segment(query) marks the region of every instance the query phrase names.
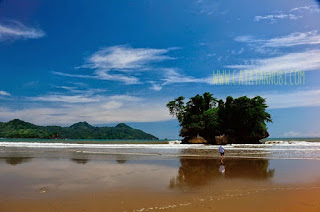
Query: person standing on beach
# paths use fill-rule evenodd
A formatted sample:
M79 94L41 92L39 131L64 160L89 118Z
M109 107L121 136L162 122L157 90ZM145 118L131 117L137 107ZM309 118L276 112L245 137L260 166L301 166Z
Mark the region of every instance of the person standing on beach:
M221 157L221 162L223 165L223 161L225 150L220 144L219 150Z

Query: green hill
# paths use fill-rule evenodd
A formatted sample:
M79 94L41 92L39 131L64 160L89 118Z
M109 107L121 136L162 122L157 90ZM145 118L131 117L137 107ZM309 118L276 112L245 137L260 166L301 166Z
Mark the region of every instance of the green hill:
M36 138L51 139L55 138L68 139L149 139L159 139L154 136L150 134L143 132L142 130L134 129L127 125L123 123L118 124L114 127L96 127L91 125L86 122L79 122L74 124L69 127L51 126L38 126L18 119L14 119L6 123L0 123L0 138Z

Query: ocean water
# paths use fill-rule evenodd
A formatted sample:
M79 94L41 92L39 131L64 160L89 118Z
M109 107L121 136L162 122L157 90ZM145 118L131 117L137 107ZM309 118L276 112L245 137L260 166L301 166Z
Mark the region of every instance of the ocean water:
M118 157L120 155L125 155L126 157L138 159L148 157L154 158L177 157L194 157L219 158L218 149L219 145L187 144L181 144L176 140L169 141L161 140L152 141L140 140L53 140L31 139L0 139L0 157L6 157L13 154L21 156L58 157L67 156L78 157L80 158L86 155L92 155L89 157L106 158ZM225 145L225 156L229 158L254 158L277 159L301 159L320 160L320 138L284 138L279 139L264 139L262 144L237 144Z
M170 141L168 140L133 140L127 139L129 140L105 139L40 139L20 138L14 138L10 139L4 138L0 138L0 142L21 143L25 142L28 143L56 143L77 144L166 144Z

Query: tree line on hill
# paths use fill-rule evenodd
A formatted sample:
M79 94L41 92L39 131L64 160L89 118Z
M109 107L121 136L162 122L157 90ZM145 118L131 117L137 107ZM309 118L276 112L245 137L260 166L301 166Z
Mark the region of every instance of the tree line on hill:
M159 139L154 136L150 134L143 132L142 130L134 129L127 125L123 123L118 124L114 127L96 127L91 125L86 122L81 122L74 124L69 127L53 126L40 126L29 123L18 119L14 119L6 123L0 121L0 138L29 138L52 139L146 139L148 140Z

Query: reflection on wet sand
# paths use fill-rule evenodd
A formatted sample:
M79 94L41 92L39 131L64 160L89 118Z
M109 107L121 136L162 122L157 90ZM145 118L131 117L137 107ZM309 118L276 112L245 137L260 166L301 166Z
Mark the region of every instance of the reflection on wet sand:
M0 160L4 160L7 164L12 165L16 165L24 163L29 162L32 160L32 157L1 157Z
M193 187L198 187L206 185L213 181L217 179L221 179L222 175L225 178L234 178L253 179L262 180L267 179L273 177L275 169L269 169L269 161L266 159L230 159L224 160L224 164L221 163L219 159L189 158L181 158L180 161L181 165L179 169L176 177L171 179L169 186L170 188Z
M116 160L118 162L116 163L123 164L127 162L127 160L118 160L120 159Z
M117 155L116 158L116 162L120 164L123 164L127 162L127 157L124 155Z
M72 161L78 164L86 164L89 160L90 159L78 158L71 158L71 162Z
M70 159L71 161L76 163L79 164L83 164L83 165L88 163L89 160L90 162L90 159L88 159L88 156L83 154L80 154L76 152L72 152L71 155Z
M300 167L307 167L308 169L300 170L303 174L311 172L314 176L320 166L318 161L303 160L299 167L298 161L286 160L269 161L265 159L238 159L227 158L222 165L219 158L187 157L158 160L133 160L128 157L118 156L108 160L95 159L87 155L78 155L71 158L35 158L25 165L14 167L2 163L0 175L0 211L39 211L43 212L50 211L139 211L232 211L318 211L320 188L318 182L312 185L298 184L286 184L272 183L275 178L287 179L288 175L296 176L292 170L296 170ZM83 165L73 164L88 156L90 162ZM129 161L124 164L115 163L115 160L124 160L126 157ZM172 189L168 189L168 183L171 179L170 185ZM277 172L269 168L275 167ZM284 162L286 169L282 170Z

